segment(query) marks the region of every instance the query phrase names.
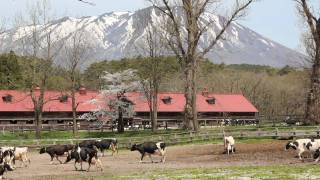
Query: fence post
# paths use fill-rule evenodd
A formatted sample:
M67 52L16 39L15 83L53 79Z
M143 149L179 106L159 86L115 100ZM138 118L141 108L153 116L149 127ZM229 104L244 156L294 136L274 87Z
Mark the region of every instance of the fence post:
M318 138L320 135L320 127L318 127L316 133Z
M296 135L296 128L293 128L293 136L295 139Z
M191 131L189 135L190 141L191 143L193 140L193 133Z
M275 130L275 136L277 139L279 135L279 131L277 127Z

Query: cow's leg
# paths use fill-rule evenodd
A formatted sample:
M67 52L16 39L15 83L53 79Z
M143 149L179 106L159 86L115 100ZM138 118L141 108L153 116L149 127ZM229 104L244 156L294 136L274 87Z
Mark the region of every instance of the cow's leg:
M143 153L142 152L141 157L140 163L142 163L143 159L145 155L145 153Z
M53 164L54 155L49 155L51 156L51 160L50 164Z
M96 159L96 163L97 169L100 168L101 170L102 171L103 171L102 164L100 160L101 159Z
M56 155L56 160L60 162L61 165L62 163L63 162L59 160L58 155Z
M91 166L91 162L88 162L88 167L87 172L89 172Z
M81 170L82 172L83 170L82 161L80 162Z
M148 154L151 161L153 163L152 155L150 154Z
M77 162L75 161L74 165L76 172L78 170L77 165L76 167Z

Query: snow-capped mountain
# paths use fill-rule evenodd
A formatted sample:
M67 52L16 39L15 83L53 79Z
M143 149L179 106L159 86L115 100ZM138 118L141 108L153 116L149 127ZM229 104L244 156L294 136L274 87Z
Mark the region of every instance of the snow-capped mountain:
M142 23L142 21L146 22L161 23L162 15L153 8L146 8L133 13L129 12L114 12L108 13L98 16L75 18L67 17L53 21L47 25L53 33L51 38L63 40L70 39L73 33L80 30L86 34L85 37L89 40L92 47L90 61L86 62L86 66L95 61L117 59L135 56L140 54L135 45L141 43L146 32L147 23ZM248 64L267 65L277 67L281 67L286 65L295 66L299 66L303 61L305 57L304 55L288 48L261 35L237 23L233 23L224 34L225 40L219 42L213 50L206 57L216 63L237 64ZM0 52L4 52L12 50L19 54L26 52L27 47L31 45L32 26L26 26L15 29L12 29L0 35ZM215 36L217 31L221 28L224 18L211 14L204 14L202 18L203 23L213 20L215 22L202 37L200 43L200 48L206 47L211 39ZM43 38L48 31L43 28L43 25L39 25L37 29L39 29L39 39ZM180 13L178 9L175 13Z

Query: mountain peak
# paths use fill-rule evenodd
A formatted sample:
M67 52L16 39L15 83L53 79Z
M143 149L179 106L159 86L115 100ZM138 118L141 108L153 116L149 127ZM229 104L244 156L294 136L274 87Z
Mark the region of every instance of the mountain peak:
M135 46L135 42L141 41L143 35L146 27L143 27L141 21L143 16L149 16L148 18L154 22L158 22L161 17L159 12L153 11L154 7L144 8L133 13L127 11L106 13L98 16L76 18L70 17L65 17L51 22L50 24L54 29L57 38L63 40L69 39L71 34L81 29L83 29L91 41L90 44L94 45L92 57L86 66L95 61L109 59L119 59L139 55L136 51ZM267 65L277 67L282 67L287 65L294 66L299 66L305 57L301 54L267 38L240 24L234 23L227 29L224 35L226 41L220 41L214 49L206 57L215 63L236 64L246 64ZM22 44L33 33L29 32L23 33L19 32L19 29L9 31L0 35L0 52L6 52L12 50L19 54L23 52L24 45ZM209 44L210 40L214 38L218 30L220 29L225 18L217 15L206 13L200 18L204 22L213 21L215 22L201 38L199 48L204 48ZM31 31L31 28L23 27L27 31ZM44 32L40 32L39 35L44 35ZM181 13L177 8L176 13Z

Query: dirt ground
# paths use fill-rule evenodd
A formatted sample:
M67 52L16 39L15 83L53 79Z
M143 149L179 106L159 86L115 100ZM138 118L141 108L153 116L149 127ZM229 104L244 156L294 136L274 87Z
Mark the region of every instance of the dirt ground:
M144 163L139 163L140 153L136 151L132 152L128 150L119 151L118 155L111 156L109 151L107 152L105 157L100 157L104 168L102 172L93 167L92 167L90 172L82 171L75 171L74 164L72 161L67 164L60 164L56 160L54 165L50 164L50 156L47 154L40 154L36 152L31 152L29 155L32 163L27 167L19 167L21 163L17 162L17 169L11 172L7 172L4 177L7 179L63 179L69 179L66 177L80 177L113 176L123 176L148 172L154 170L158 170L194 168L204 168L230 166L240 166L251 165L255 166L274 165L280 165L297 164L302 162L295 158L296 154L293 150L288 151L284 151L284 147L287 141L277 141L273 142L254 144L237 144L236 149L236 154L229 156L223 153L223 145L195 145L175 146L167 148L167 154L166 163L150 163L150 160L148 156L144 158ZM153 156L155 161L159 161L160 157ZM84 164L84 168L86 168L88 164ZM59 158L64 161L65 157ZM310 159L309 162L303 162L306 163L312 163Z

